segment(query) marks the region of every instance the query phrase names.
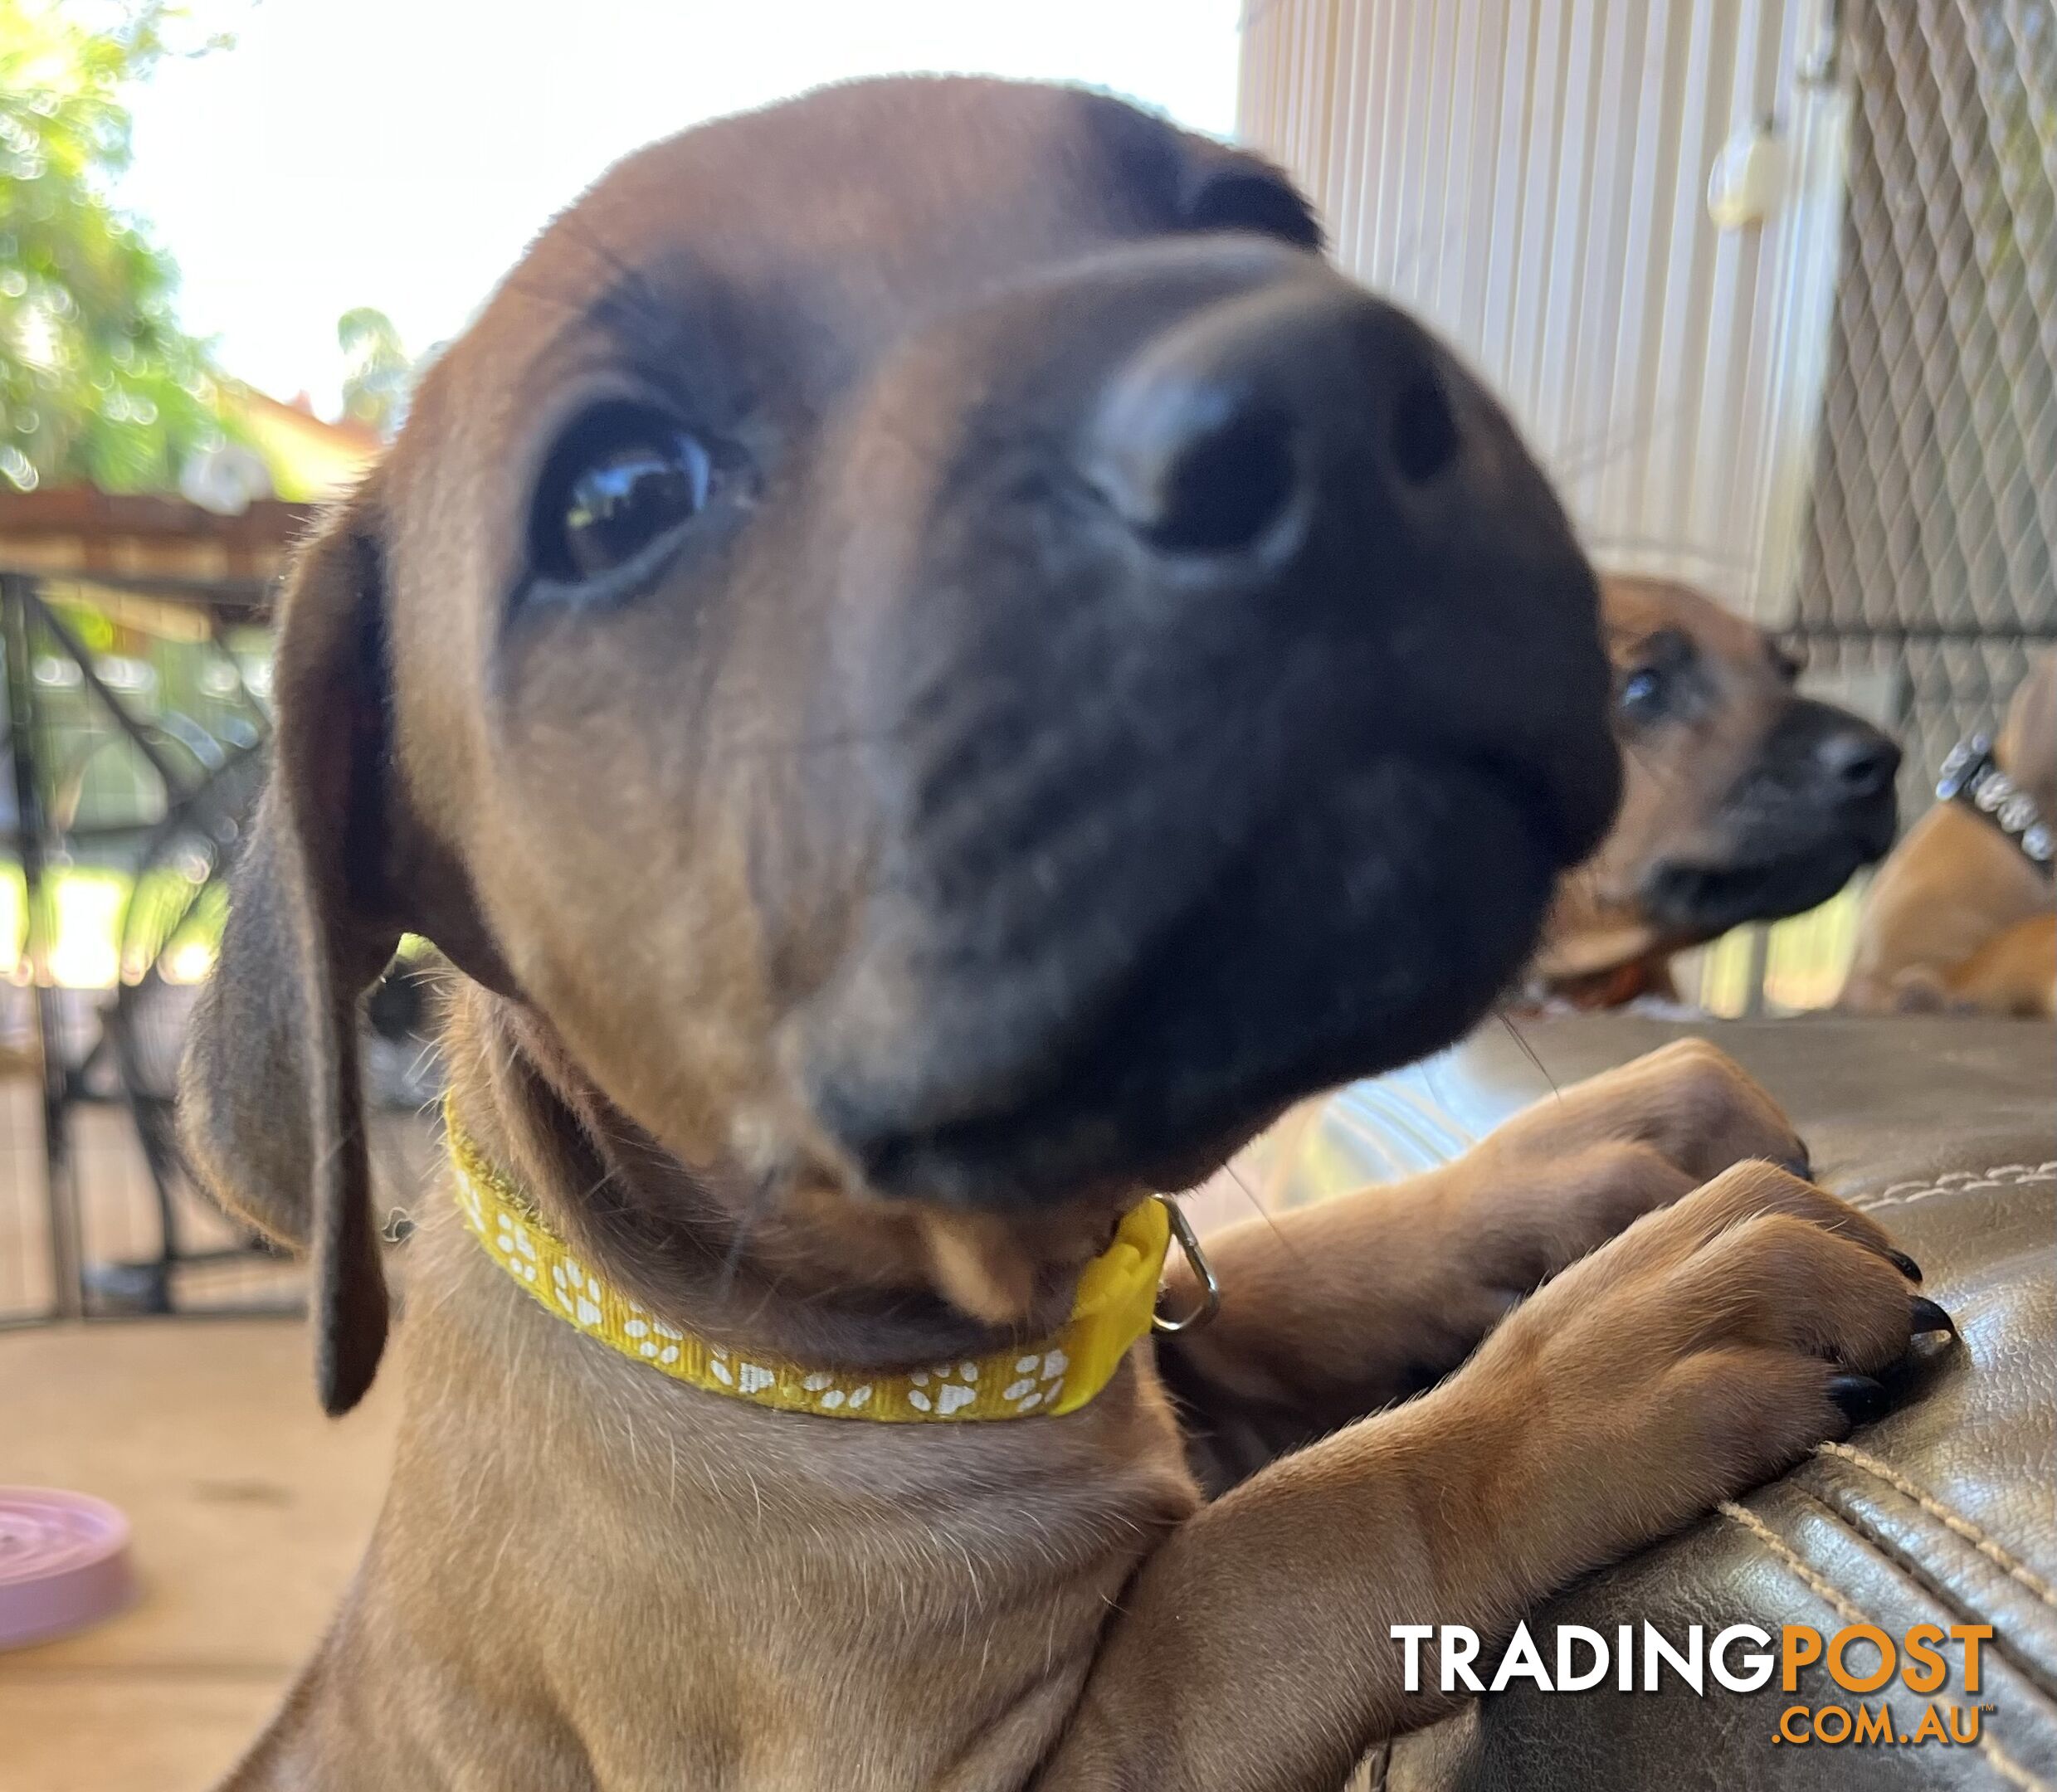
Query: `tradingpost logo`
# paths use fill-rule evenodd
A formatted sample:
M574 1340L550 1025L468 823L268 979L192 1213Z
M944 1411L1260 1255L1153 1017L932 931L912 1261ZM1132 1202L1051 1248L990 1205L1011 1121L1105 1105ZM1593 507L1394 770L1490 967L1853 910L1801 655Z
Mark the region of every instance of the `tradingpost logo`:
M1730 1625L1708 1635L1708 1626L1692 1624L1678 1642L1646 1622L1617 1625L1613 1634L1577 1624L1553 1626L1548 1659L1525 1622L1518 1625L1489 1678L1477 1666L1481 1644L1477 1631L1459 1625L1394 1624L1389 1635L1402 1647L1405 1690L1424 1691L1423 1644L1434 1640L1440 1692L1499 1692L1523 1682L1551 1694L1590 1692L1607 1685L1621 1693L1656 1692L1668 1677L1694 1694L1759 1692L1777 1676L1781 1690L1796 1697L1781 1711L1770 1740L1782 1746L1975 1746L1992 1704L1976 1702L1982 1677L1982 1648L1995 1634L1991 1624L1918 1624L1897 1634L1862 1622L1827 1634L1802 1624L1782 1626L1777 1635L1748 1623ZM1856 1706L1809 1697L1801 1681L1804 1673L1818 1692L1822 1673L1845 1692L1860 1695Z

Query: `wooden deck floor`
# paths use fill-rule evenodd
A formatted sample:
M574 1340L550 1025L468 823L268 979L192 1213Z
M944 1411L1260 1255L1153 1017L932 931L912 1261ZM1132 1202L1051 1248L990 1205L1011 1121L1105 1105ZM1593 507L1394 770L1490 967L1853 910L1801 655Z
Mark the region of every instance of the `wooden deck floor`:
M129 1515L143 1593L134 1608L98 1629L53 1643L0 1654L0 1782L11 1792L203 1792L251 1740L324 1624L368 1537L388 1471L398 1400L383 1386L345 1421L324 1419L314 1400L308 1339L299 1324L276 1321L144 1321L0 1333L0 1482L75 1488L111 1500Z

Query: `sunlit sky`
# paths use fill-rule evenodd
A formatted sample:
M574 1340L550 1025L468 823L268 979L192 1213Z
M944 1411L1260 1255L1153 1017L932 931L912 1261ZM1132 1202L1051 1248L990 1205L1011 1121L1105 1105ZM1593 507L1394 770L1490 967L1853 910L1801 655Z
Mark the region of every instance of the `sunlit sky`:
M334 328L340 312L362 304L384 309L415 352L456 333L540 225L622 153L690 124L835 80L899 70L958 70L1083 81L1138 98L1195 128L1227 135L1234 123L1239 0L191 0L196 26L235 34L234 48L165 65L134 97L135 164L117 197L150 222L183 270L181 312L188 329L214 338L226 369L283 397L306 390L324 415L334 409L342 368Z

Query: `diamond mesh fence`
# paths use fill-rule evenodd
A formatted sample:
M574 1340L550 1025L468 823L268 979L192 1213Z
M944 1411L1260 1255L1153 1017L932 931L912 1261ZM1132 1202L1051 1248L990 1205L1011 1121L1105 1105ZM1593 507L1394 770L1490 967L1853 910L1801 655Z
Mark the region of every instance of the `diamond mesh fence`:
M2031 652L2057 637L2057 0L1853 0L1845 9L1845 53L1853 93L1845 233L1819 462L1797 608L1797 632L1816 670L1857 683L1889 679L1907 755L1901 801L1910 820L1932 801L1935 767L1955 739L1995 724Z

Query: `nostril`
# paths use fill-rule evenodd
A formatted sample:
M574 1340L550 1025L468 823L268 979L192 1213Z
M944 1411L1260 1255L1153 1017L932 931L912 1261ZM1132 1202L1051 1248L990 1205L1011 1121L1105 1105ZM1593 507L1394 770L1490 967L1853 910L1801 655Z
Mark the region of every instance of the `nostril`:
M1425 373L1406 383L1396 400L1392 418L1391 446L1396 467L1404 479L1414 485L1426 484L1445 472L1456 458L1459 445L1459 431L1444 392L1433 376Z
M1287 507L1297 480L1290 429L1281 415L1262 410L1236 411L1185 442L1163 468L1153 514L1141 523L1141 533L1158 548L1221 554L1248 547L1258 540Z
M1157 551L1224 556L1264 541L1290 506L1300 477L1299 455L1291 416L1284 407L1234 382L1178 376L1120 383L1098 421L1089 475L1106 500L1134 533Z
M1901 758L1898 747L1884 737L1867 730L1862 733L1846 731L1829 736L1820 750L1825 768L1844 793L1855 798L1874 796L1892 786Z

